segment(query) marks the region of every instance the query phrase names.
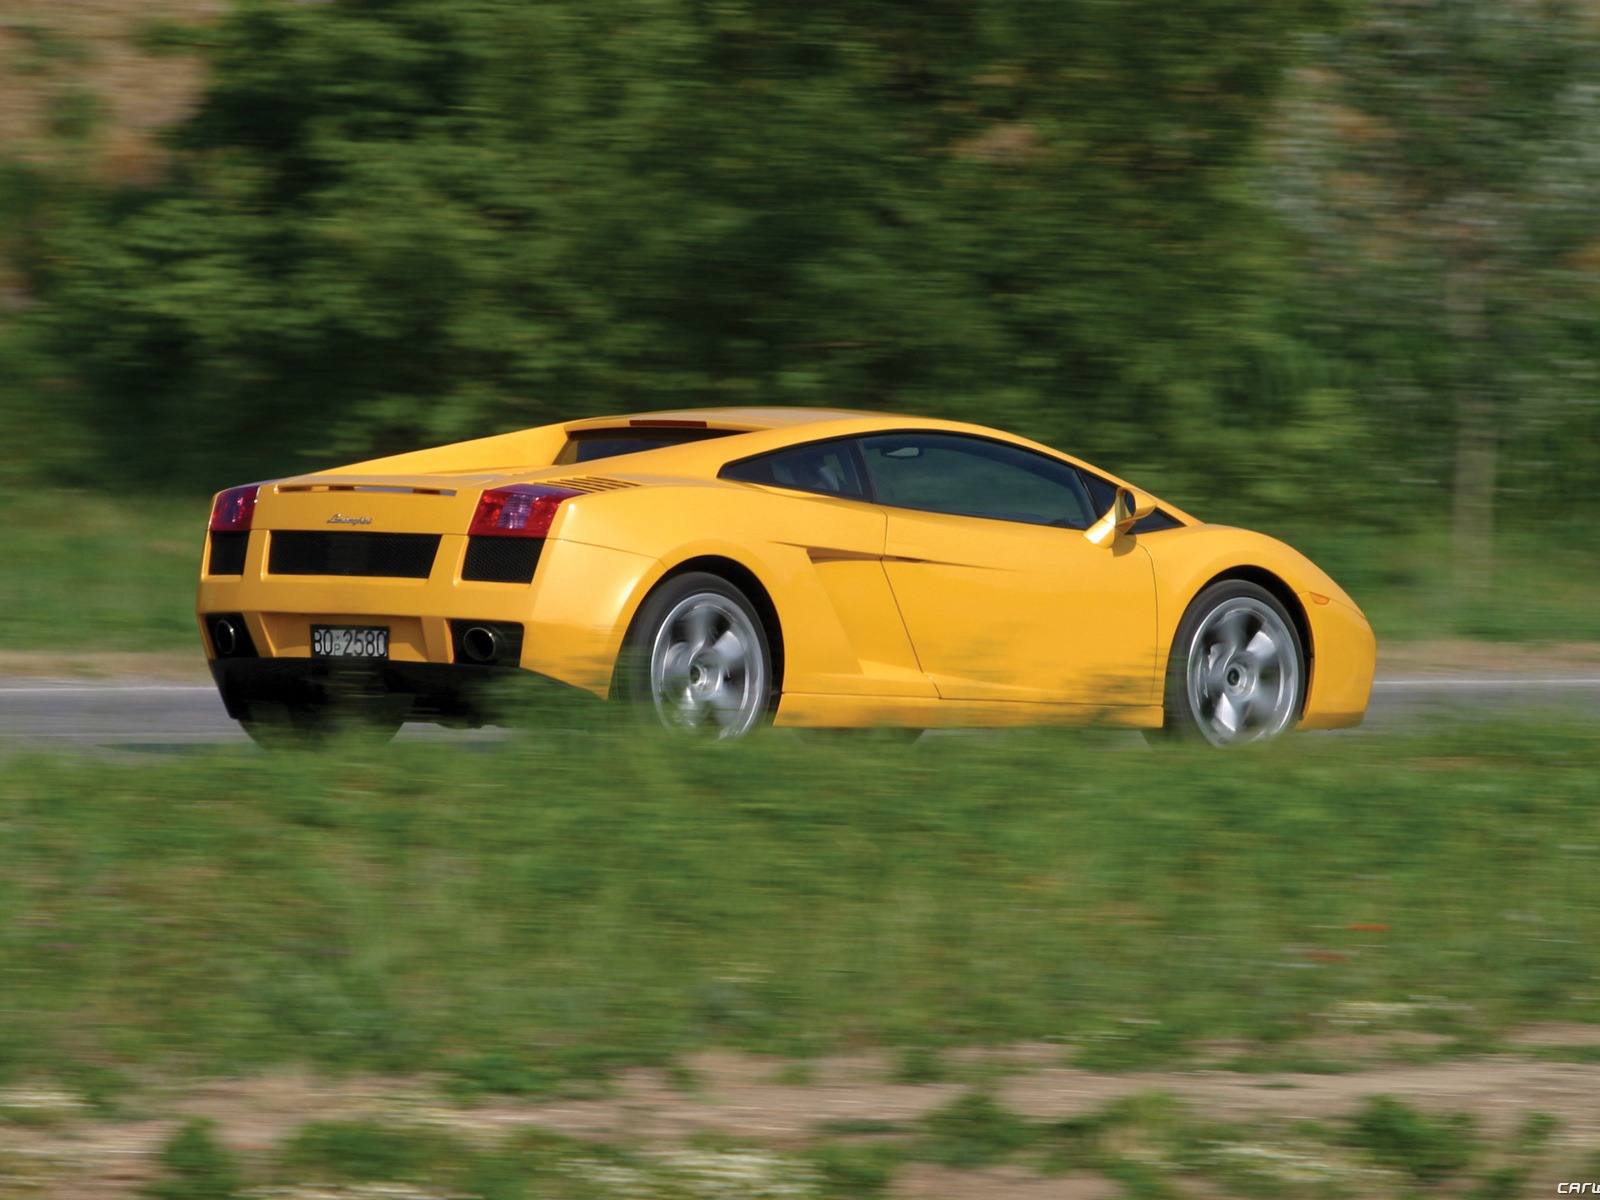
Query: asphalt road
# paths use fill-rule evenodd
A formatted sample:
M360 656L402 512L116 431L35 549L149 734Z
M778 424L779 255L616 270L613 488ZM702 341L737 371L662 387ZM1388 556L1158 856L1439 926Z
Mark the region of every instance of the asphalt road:
M211 685L131 680L101 681L0 680L0 748L56 749L70 753L99 747L131 752L178 752L197 745L248 743L248 739L226 715ZM1502 712L1535 713L1541 709L1600 717L1600 671L1578 675L1481 674L1434 677L1379 677L1365 724L1348 735L1370 736L1409 727L1438 717L1489 721ZM405 739L480 740L497 736L495 731L459 731L411 723L399 735Z

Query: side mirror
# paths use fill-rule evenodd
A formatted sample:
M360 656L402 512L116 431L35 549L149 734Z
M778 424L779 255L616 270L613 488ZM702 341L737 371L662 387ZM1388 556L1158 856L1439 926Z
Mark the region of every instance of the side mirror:
M1155 511L1155 502L1149 496L1119 487L1111 507L1105 514L1085 531L1084 537L1093 544L1109 546L1114 543L1116 536L1130 532L1135 524Z

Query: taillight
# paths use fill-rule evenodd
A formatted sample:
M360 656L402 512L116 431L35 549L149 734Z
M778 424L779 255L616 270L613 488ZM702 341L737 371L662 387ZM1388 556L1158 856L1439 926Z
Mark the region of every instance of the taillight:
M540 485L514 485L508 487L486 491L481 498L470 525L469 534L475 536L546 538L558 506L566 500L584 493L572 489Z
M216 496L211 515L209 529L215 532L243 532L251 529L257 499L261 484L251 484L225 490Z

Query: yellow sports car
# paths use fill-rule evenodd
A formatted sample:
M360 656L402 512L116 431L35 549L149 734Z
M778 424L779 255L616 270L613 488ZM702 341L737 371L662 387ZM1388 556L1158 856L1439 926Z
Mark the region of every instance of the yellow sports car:
M815 727L1000 725L1103 721L1234 744L1362 721L1374 672L1375 638L1360 609L1326 574L1292 548L1261 534L1205 523L1115 477L1043 445L979 426L932 419L801 409L713 409L577 420L222 491L213 507L196 608L212 671L230 714L260 739L330 727L352 710L395 729L406 719L481 723L483 685L528 672L604 698L627 700L671 729L735 738L764 725Z

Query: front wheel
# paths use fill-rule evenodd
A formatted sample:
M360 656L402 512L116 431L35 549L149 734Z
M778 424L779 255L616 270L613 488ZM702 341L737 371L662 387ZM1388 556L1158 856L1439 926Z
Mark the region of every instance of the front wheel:
M1218 747L1270 740L1291 726L1301 711L1306 684L1305 654L1291 616L1279 600L1263 588L1239 579L1208 586L1192 603L1179 626L1170 657L1165 692L1165 732L1182 737L1202 737Z
M769 718L776 696L772 653L761 618L747 596L731 582L710 573L692 572L667 581L646 600L629 634L625 667L628 698L645 714L671 730L725 739L745 736Z

